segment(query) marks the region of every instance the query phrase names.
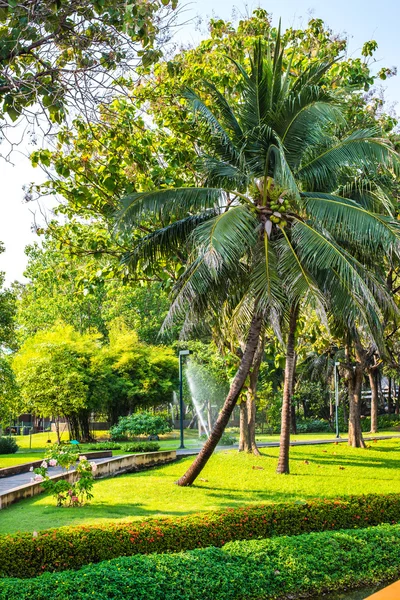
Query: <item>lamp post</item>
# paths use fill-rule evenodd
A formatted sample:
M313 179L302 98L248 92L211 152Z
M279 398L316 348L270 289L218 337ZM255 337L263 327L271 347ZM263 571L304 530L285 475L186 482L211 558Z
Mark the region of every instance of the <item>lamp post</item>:
M183 420L183 366L182 361L184 356L189 356L192 352L189 350L180 350L179 353L179 400L180 422L180 444L179 449L185 449L184 443Z
M336 435L336 439L340 438L339 429L338 411L339 403L339 391L338 372L339 362L335 362L334 372L335 394L335 415Z

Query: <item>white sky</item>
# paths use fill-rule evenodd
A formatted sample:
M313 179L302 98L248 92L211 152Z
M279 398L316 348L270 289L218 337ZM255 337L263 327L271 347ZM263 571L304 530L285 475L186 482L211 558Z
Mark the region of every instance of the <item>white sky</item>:
M310 16L321 18L337 33L348 33L350 40L350 53L357 53L365 40L376 39L379 46L376 56L378 60L376 68L398 66L400 71L400 36L398 30L400 14L400 5L397 0L381 0L378 4L369 0L291 0L262 0L258 3L252 1L248 5L238 2L236 12L240 14L248 14L259 5L273 14L275 23L281 16L283 27L305 25ZM23 272L26 265L25 246L38 239L32 230L33 217L32 211L36 212L40 221L40 212L36 205L24 203L22 186L30 183L43 181L44 175L39 168L33 169L26 155L35 148L28 139L11 156L12 164L0 158L0 239L6 247L6 252L0 255L0 270L5 271L8 284L14 280L23 281ZM231 18L234 4L228 0L221 0L217 3L212 0L196 0L188 4L183 16L186 20L201 15L204 25L210 17ZM180 28L176 35L182 42L195 43L202 36L193 23ZM400 96L400 72L398 76L385 82L386 96L389 103L396 103ZM0 154L8 151L4 143L0 147ZM55 201L50 199L45 203L50 207Z

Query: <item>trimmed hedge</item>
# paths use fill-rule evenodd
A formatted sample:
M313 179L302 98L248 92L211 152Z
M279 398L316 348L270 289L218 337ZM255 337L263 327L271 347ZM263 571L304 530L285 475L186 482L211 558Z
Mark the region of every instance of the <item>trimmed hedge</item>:
M140 442L133 442L130 444L123 445L122 447L125 452L139 453L142 452L154 452L160 450L160 444L156 442L146 441L142 441Z
M61 528L42 531L33 536L31 532L0 536L0 576L33 577L46 571L59 571L79 568L84 565L123 556L154 553L175 552L209 546L220 547L232 540L257 539L285 535L298 535L303 533L337 529L359 528L386 523L400 522L400 494L382 495L354 496L333 500L315 500L304 503L290 503L259 505L249 505L245 507L205 513L171 519L149 519L138 521Z
M113 450L117 450L121 449L121 444L113 442L102 442L100 443L93 444L89 446L88 445L88 450L92 451Z
M89 566L76 572L45 574L32 580L10 579L3 580L0 587L0 600L89 600L124 599L147 600L158 599L171 600L266 600L303 597L310 594L319 595L323 592L392 580L400 576L400 526L386 525L357 531L326 532L256 541L231 542L222 549L214 548L200 549L174 554L126 557Z

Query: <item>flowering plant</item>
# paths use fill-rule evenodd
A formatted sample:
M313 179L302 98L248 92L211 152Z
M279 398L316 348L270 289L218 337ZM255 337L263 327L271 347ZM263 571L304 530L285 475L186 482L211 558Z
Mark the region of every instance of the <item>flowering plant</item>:
M34 476L31 481L40 483L44 490L54 496L57 501L57 506L79 506L84 504L84 502L93 498L92 490L94 481L94 473L97 469L96 462L89 462L85 456L79 456L79 449L75 446L68 446L55 444L48 451L45 458L40 467L33 469ZM56 481L50 478L47 468L59 465L67 474L74 467L77 474L77 479L73 482L63 479Z

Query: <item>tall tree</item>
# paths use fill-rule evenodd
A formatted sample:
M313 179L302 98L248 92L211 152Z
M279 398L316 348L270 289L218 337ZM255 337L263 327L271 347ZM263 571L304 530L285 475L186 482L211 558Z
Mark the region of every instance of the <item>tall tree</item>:
M276 41L256 42L250 62L250 74L244 66L238 65L240 100L233 107L212 83L207 83L213 102L212 107L190 89L185 94L197 118L208 131L207 151L201 153L198 168L203 177L203 187L170 189L129 194L123 201L117 223L125 231L136 230L140 220L149 215L167 223L136 242L128 258L131 269L152 258L167 257L179 247L190 244L191 255L185 271L177 283L169 318L204 312L234 298L237 306L236 318L248 330L246 348L226 401L209 439L189 470L179 481L179 485L190 485L198 475L215 448L237 400L252 364L263 320L277 313L289 313L286 378L282 420L285 425L292 383L294 340L300 302L323 304L325 295L344 308L349 324L361 319L367 328L373 328L381 315L375 292L380 288L380 298L389 301L379 283L358 258L347 251L347 239L356 240L361 249L379 245L384 252L398 247L399 226L392 218L376 216L355 202L325 191L336 189L344 174L358 170L375 172L377 166L397 164L397 155L388 141L378 136L376 130L349 131L336 94L329 93L322 84L333 63L315 62L294 75L290 53L286 53L278 32ZM288 472L288 432L286 427L277 472Z

